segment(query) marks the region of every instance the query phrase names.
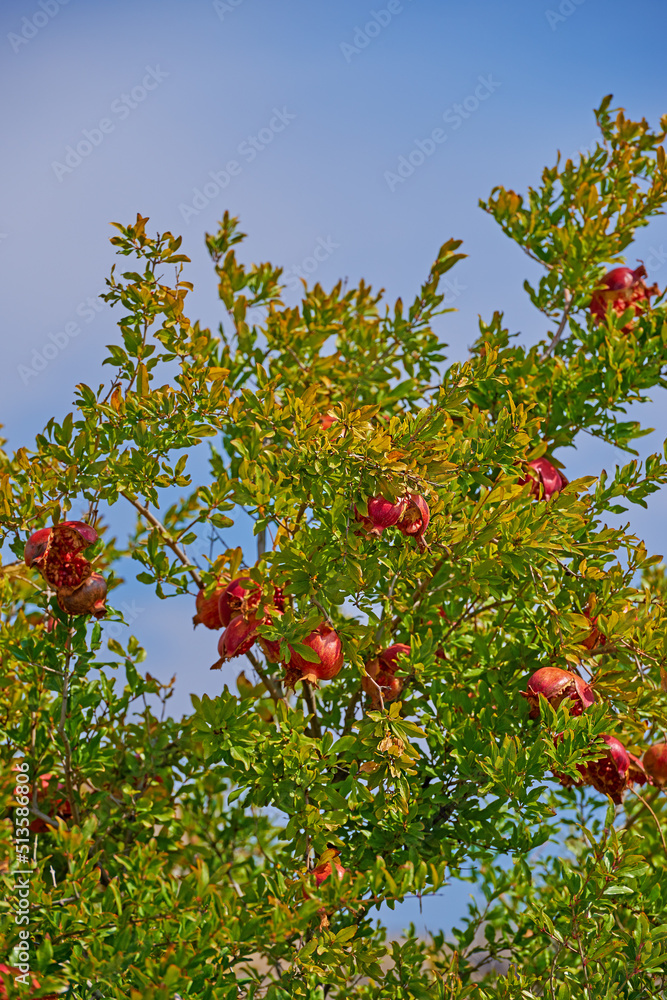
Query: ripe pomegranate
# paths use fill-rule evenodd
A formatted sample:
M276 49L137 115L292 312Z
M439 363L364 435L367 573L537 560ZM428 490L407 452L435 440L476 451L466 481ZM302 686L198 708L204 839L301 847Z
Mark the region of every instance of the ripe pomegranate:
M321 426L323 430L328 430L334 423L338 421L338 417L328 414L321 414L319 417L319 421Z
M645 784L648 778L643 766L637 758L626 750L624 746L616 737L604 734L600 738L608 745L604 756L579 768L583 783L590 785L603 794L609 794L615 804L621 804L625 790L633 783Z
M589 635L580 643L590 650L606 644L607 638L597 627L598 616L593 616L592 613L596 602L595 597L591 595L583 612L584 616L589 619L593 627Z
M573 703L570 709L571 715L580 715L596 701L591 688L582 678L569 671L554 667L545 667L537 670L528 680L526 692L520 692L528 701L530 708L529 714L531 718L539 718L539 695L546 697L552 707L556 710L565 699L570 699Z
M103 577L97 573L92 573L85 582L72 593L68 595L58 591L58 602L62 610L71 615L84 615L91 614L98 620L106 615L106 606L107 584Z
M614 268L603 277L601 286L594 294L590 303L591 314L598 323L604 321L609 303L616 315L621 315L627 308L632 308L635 317L650 308L650 296L660 293L657 284L648 288L643 279L647 276L644 265L633 270L624 266ZM634 324L630 323L623 327L623 332L629 332Z
M645 753L643 759L643 766L651 782L660 788L664 788L667 784L667 743L660 743L652 746Z
M59 592L59 596L68 596L81 586L92 573L92 566L80 553L96 541L99 535L90 525L79 521L67 521L34 533L25 545L24 558L27 565L37 567L48 584Z
M379 536L384 529L398 524L406 510L407 501L404 497L393 503L380 496L369 498L367 505L368 516L361 515L355 508L356 521L360 522L366 534L373 536Z
M221 659L213 666L218 667L228 660L244 654L254 645L256 639L257 621L254 617L247 619L240 614L235 616L220 637L218 644L218 650Z
M336 631L326 624L322 623L304 639L303 643L311 649L318 656L319 662L309 662L296 652L290 648L291 655L287 668L287 678L288 686L292 686L296 680L303 679L313 682L331 679L338 674L343 665L344 659L341 641Z
M430 512L428 504L424 497L418 494L406 494L405 500L407 505L404 513L396 526L404 535L417 538L421 542L430 520Z
M403 679L395 677L398 656L410 653L410 647L404 644L396 644L387 648L365 664L366 674L362 679L362 687L371 700L373 707L378 707L380 703L380 694L378 686L382 689L382 701L389 702L395 700L401 692L404 684Z
M213 630L218 630L224 626L219 614L219 601L226 587L218 586L207 598L203 589L199 590L196 597L196 613L193 617L193 625L195 628L198 624L202 624L207 628Z
M545 458L537 458L527 464L527 475L519 480L519 485L525 485L531 482L531 491L535 499L548 501L555 492L560 492L568 483L566 477L554 467L552 463Z
M325 880L328 880L334 868L338 877L341 881L346 873L346 870L339 861L338 857L334 857L331 861L327 861L316 866L309 874L310 877L314 877L318 890ZM302 890L304 899L310 899L310 896L305 887Z
M261 592L260 587L246 576L237 578L229 583L227 587L222 591L219 598L218 609L220 620L223 626L228 626L233 618L240 614L248 618L260 602ZM279 612L284 611L285 602L283 593L281 588L275 587L274 592L274 605Z

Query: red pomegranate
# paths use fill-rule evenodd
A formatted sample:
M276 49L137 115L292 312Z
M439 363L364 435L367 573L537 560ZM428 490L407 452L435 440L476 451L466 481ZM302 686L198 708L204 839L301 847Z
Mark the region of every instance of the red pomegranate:
M294 686L289 682L301 679L308 680L312 682L331 679L338 674L343 665L344 659L341 641L335 630L323 622L304 639L303 643L311 649L318 657L319 662L309 662L296 652L290 648L291 654L287 669L287 676L288 686Z
M233 618L240 614L246 617L250 617L259 604L261 596L261 588L247 576L237 578L229 583L220 594L218 609L220 620L223 626L228 626ZM274 606L280 612L284 611L285 602L283 593L281 588L275 587L274 592Z
M430 512L428 504L424 497L418 494L407 494L405 498L407 508L396 526L404 535L417 538L421 542L430 521Z
M241 615L236 615L231 621L220 637L218 644L218 650L221 659L216 666L236 657L244 654L249 651L254 644L257 637L256 632L258 624L255 618L246 619Z
M593 616L592 612L596 602L595 597L591 595L583 612L584 616L591 622L592 628L590 634L580 643L589 650L595 649L596 647L605 645L607 640L606 637L597 627L598 616Z
M328 430L334 423L338 421L338 417L328 414L321 414L319 417L319 421L321 426L323 430Z
M568 483L566 477L556 469L554 465L545 458L538 458L529 462L527 466L527 475L519 480L519 485L531 484L531 491L535 499L548 501L556 492L560 492Z
M594 294L590 303L591 314L598 323L605 320L608 304L618 316L631 307L635 317L650 308L650 296L659 294L658 285L648 287L643 280L647 275L644 265L633 270L624 266L614 268L603 277L601 286ZM632 329L632 321L622 328L625 333Z
M403 679L395 676L399 656L410 653L410 647L404 644L396 644L389 647L365 664L366 673L362 679L362 688L370 698L374 708L380 705L380 694L378 687L382 689L382 701L387 702L395 700L401 692L404 684Z
M648 778L642 764L635 756L628 752L622 743L614 736L603 734L601 738L607 746L604 756L579 768L583 783L590 785L603 794L609 794L615 804L621 804L625 790L633 783L645 784Z
M385 528L396 526L401 519L407 507L407 502L404 497L393 503L380 496L369 498L367 505L368 516L361 515L355 508L356 521L360 522L367 535L379 536Z
M198 624L202 624L207 628L213 630L218 630L224 626L219 614L219 601L226 588L223 586L217 586L207 597L204 589L199 590L196 597L196 613L193 617L193 625L195 628Z
M71 615L92 615L98 620L106 615L106 606L107 584L103 577L97 573L92 573L84 583L71 594L65 594L61 591L58 592L58 602L62 610Z
M531 718L539 718L539 694L543 695L554 709L558 708L565 699L570 699L573 703L570 709L570 715L580 715L595 702L595 697L591 688L582 678L569 671L554 667L545 667L537 670L528 680L526 692L520 692L528 701L530 708L529 714Z
M664 788L667 784L667 743L660 743L654 745L647 750L643 757L643 766L651 782L660 788Z
M51 528L41 529L32 535L25 547L24 558L27 565L37 567L48 584L62 596L68 596L81 586L92 573L92 566L80 553L96 541L99 535L90 525L79 521L68 521L59 523Z

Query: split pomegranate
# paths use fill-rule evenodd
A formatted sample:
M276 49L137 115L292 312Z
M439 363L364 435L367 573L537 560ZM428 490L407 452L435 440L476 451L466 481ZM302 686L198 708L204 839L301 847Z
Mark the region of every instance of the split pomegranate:
M68 596L81 586L92 573L92 566L80 553L96 541L99 535L90 525L79 521L60 522L51 528L41 529L32 535L25 546L24 557L27 566L36 566L48 584L62 596Z
M323 623L304 639L303 643L311 649L318 657L318 662L310 662L306 660L299 654L290 648L291 655L287 668L287 682L303 679L313 682L331 679L338 674L343 665L344 659L341 641L336 631Z
M549 461L545 458L538 458L529 462L527 466L527 475L519 481L519 485L525 485L531 482L531 491L535 499L548 501L556 492L560 492L568 483L566 477Z
M403 679L395 676L399 656L410 653L410 647L404 644L395 644L383 651L365 664L366 674L362 679L362 688L370 698L373 706L377 707L381 704L379 686L382 696L382 701L387 702L395 700L401 692L404 684Z
M72 593L68 594L58 591L58 602L62 610L71 615L92 615L98 620L106 615L106 606L107 584L103 577L97 573L92 573L85 582Z
M529 703L530 709L529 716L533 718L539 718L539 694L543 695L554 709L558 708L565 699L570 699L573 703L570 709L570 715L580 715L595 702L595 697L591 688L582 678L569 671L554 667L545 667L537 670L528 681L526 691L521 693Z
M356 521L360 522L367 534L378 537L385 528L396 526L406 512L407 500L401 497L395 504L379 496L369 498L367 505L368 516L361 515L355 508Z
M667 743L660 743L652 746L645 753L643 759L643 766L651 782L660 788L664 788L667 784Z
M650 308L650 297L659 293L658 285L647 287L643 279L647 276L646 268L642 265L634 269L623 266L612 269L602 278L602 285L594 294L590 303L591 314L598 323L605 320L608 304L618 316L631 307L635 317ZM632 328L632 321L623 327L623 332L629 332Z
M404 535L417 538L418 542L422 541L430 520L430 510L426 499L418 494L407 494L405 498L407 506L405 512L396 526Z
M239 614L248 617L259 604L261 596L261 591L258 585L252 581L247 576L235 579L221 592L218 605L219 618L223 626L228 626L233 618ZM274 592L274 605L279 612L284 611L285 601L281 588L275 587Z
M579 768L583 783L590 785L603 794L609 794L615 804L622 804L624 792L634 783L645 784L648 778L642 764L635 756L628 752L624 746L616 737L604 734L600 738L608 745L604 756Z
M241 615L236 615L231 621L220 637L218 644L218 650L221 659L211 669L221 666L225 662L249 651L254 644L256 639L257 622L255 618L246 619Z

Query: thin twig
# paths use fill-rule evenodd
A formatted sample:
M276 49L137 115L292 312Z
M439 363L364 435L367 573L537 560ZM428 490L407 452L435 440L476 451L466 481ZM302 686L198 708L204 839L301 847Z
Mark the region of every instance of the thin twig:
M255 655L249 650L245 654L267 689L272 699L275 703L286 700L278 682L271 678Z
M152 526L156 528L163 538L166 544L175 554L182 563L188 570L193 580L199 589L203 589L203 585L202 580L195 566L191 563L183 549L178 545L170 533L158 519L145 507L125 492L121 490L121 495L133 505L137 510Z
M304 698L311 716L310 727L312 736L317 739L321 739L322 733L319 719L317 715L315 701L311 684L306 678L302 678L302 685Z
M566 305L558 328L552 340L544 354L540 360L544 361L549 357L561 338L565 328L569 314L573 304L574 299L568 289L565 289L564 293Z

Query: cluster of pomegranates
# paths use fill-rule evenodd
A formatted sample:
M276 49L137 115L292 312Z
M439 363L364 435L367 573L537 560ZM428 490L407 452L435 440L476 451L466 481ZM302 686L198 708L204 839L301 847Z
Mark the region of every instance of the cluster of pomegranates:
M405 536L415 538L421 548L430 519L430 510L426 499L418 494L409 493L392 502L381 496L370 497L367 503L367 515L362 515L355 506L355 517L366 534L377 537L387 528L395 527Z
M604 321L609 304L617 316L631 308L635 318L650 308L650 297L660 293L657 284L648 287L643 280L647 275L645 267L641 265L633 270L624 266L611 269L602 280L602 285L594 294L590 303L590 312L597 322ZM622 328L625 333L632 331L633 322L631 321Z
M289 645L287 658L282 656L279 642L270 640L258 634L260 623L271 623L271 613L260 614L261 588L246 575L216 587L208 596L204 590L199 591L196 598L196 614L193 619L194 625L202 624L213 631L223 629L218 642L219 658L210 669L219 669L224 662L247 653L255 643L259 644L270 662L283 664L285 671L285 683L291 688L300 680L315 682L332 679L341 671L344 659L341 641L336 631L324 621L302 641L318 657L317 661L309 661ZM408 645L397 643L383 650L366 662L362 686L369 697L373 707L396 699L402 690L403 681L395 676L399 656L411 652ZM271 611L278 615L284 612L285 598L281 589L275 586Z
M271 624L272 618L270 611L278 615L284 613L285 601L281 588L274 588L273 601L269 612L262 615L259 611L261 592L259 585L246 576L234 579L226 585L217 587L208 596L203 589L197 594L196 603L197 614L193 618L194 625L201 624L212 630L224 629L218 643L219 658L210 669L219 669L224 662L247 653L257 641L270 662L285 664L287 686L294 686L297 680L305 679L314 682L331 679L339 673L344 661L341 640L335 630L325 622L320 623L302 642L317 656L317 661L309 661L290 646L287 661L281 656L280 643L257 634L260 623Z
M608 794L616 804L621 804L624 793L633 783L642 785L648 782L662 788L667 784L667 743L656 744L645 752L643 762L627 750L620 740L610 734L603 734L601 738L606 745L605 754L599 759L577 767L580 777L576 780L554 772L554 776L566 787L589 785L604 794ZM529 679L526 691L521 693L528 701L531 718L539 718L539 696L543 695L555 710L563 701L568 700L571 715L578 716L596 702L591 686L579 676L569 671L554 667L545 667L537 670ZM562 734L556 734L555 743L561 742Z
M27 541L24 552L24 559L27 566L37 568L48 585L55 591L59 605L64 612L71 615L93 615L96 619L105 616L107 587L106 582L100 574L94 572L92 565L81 553L97 541L98 533L90 525L80 521L67 521L37 531Z

